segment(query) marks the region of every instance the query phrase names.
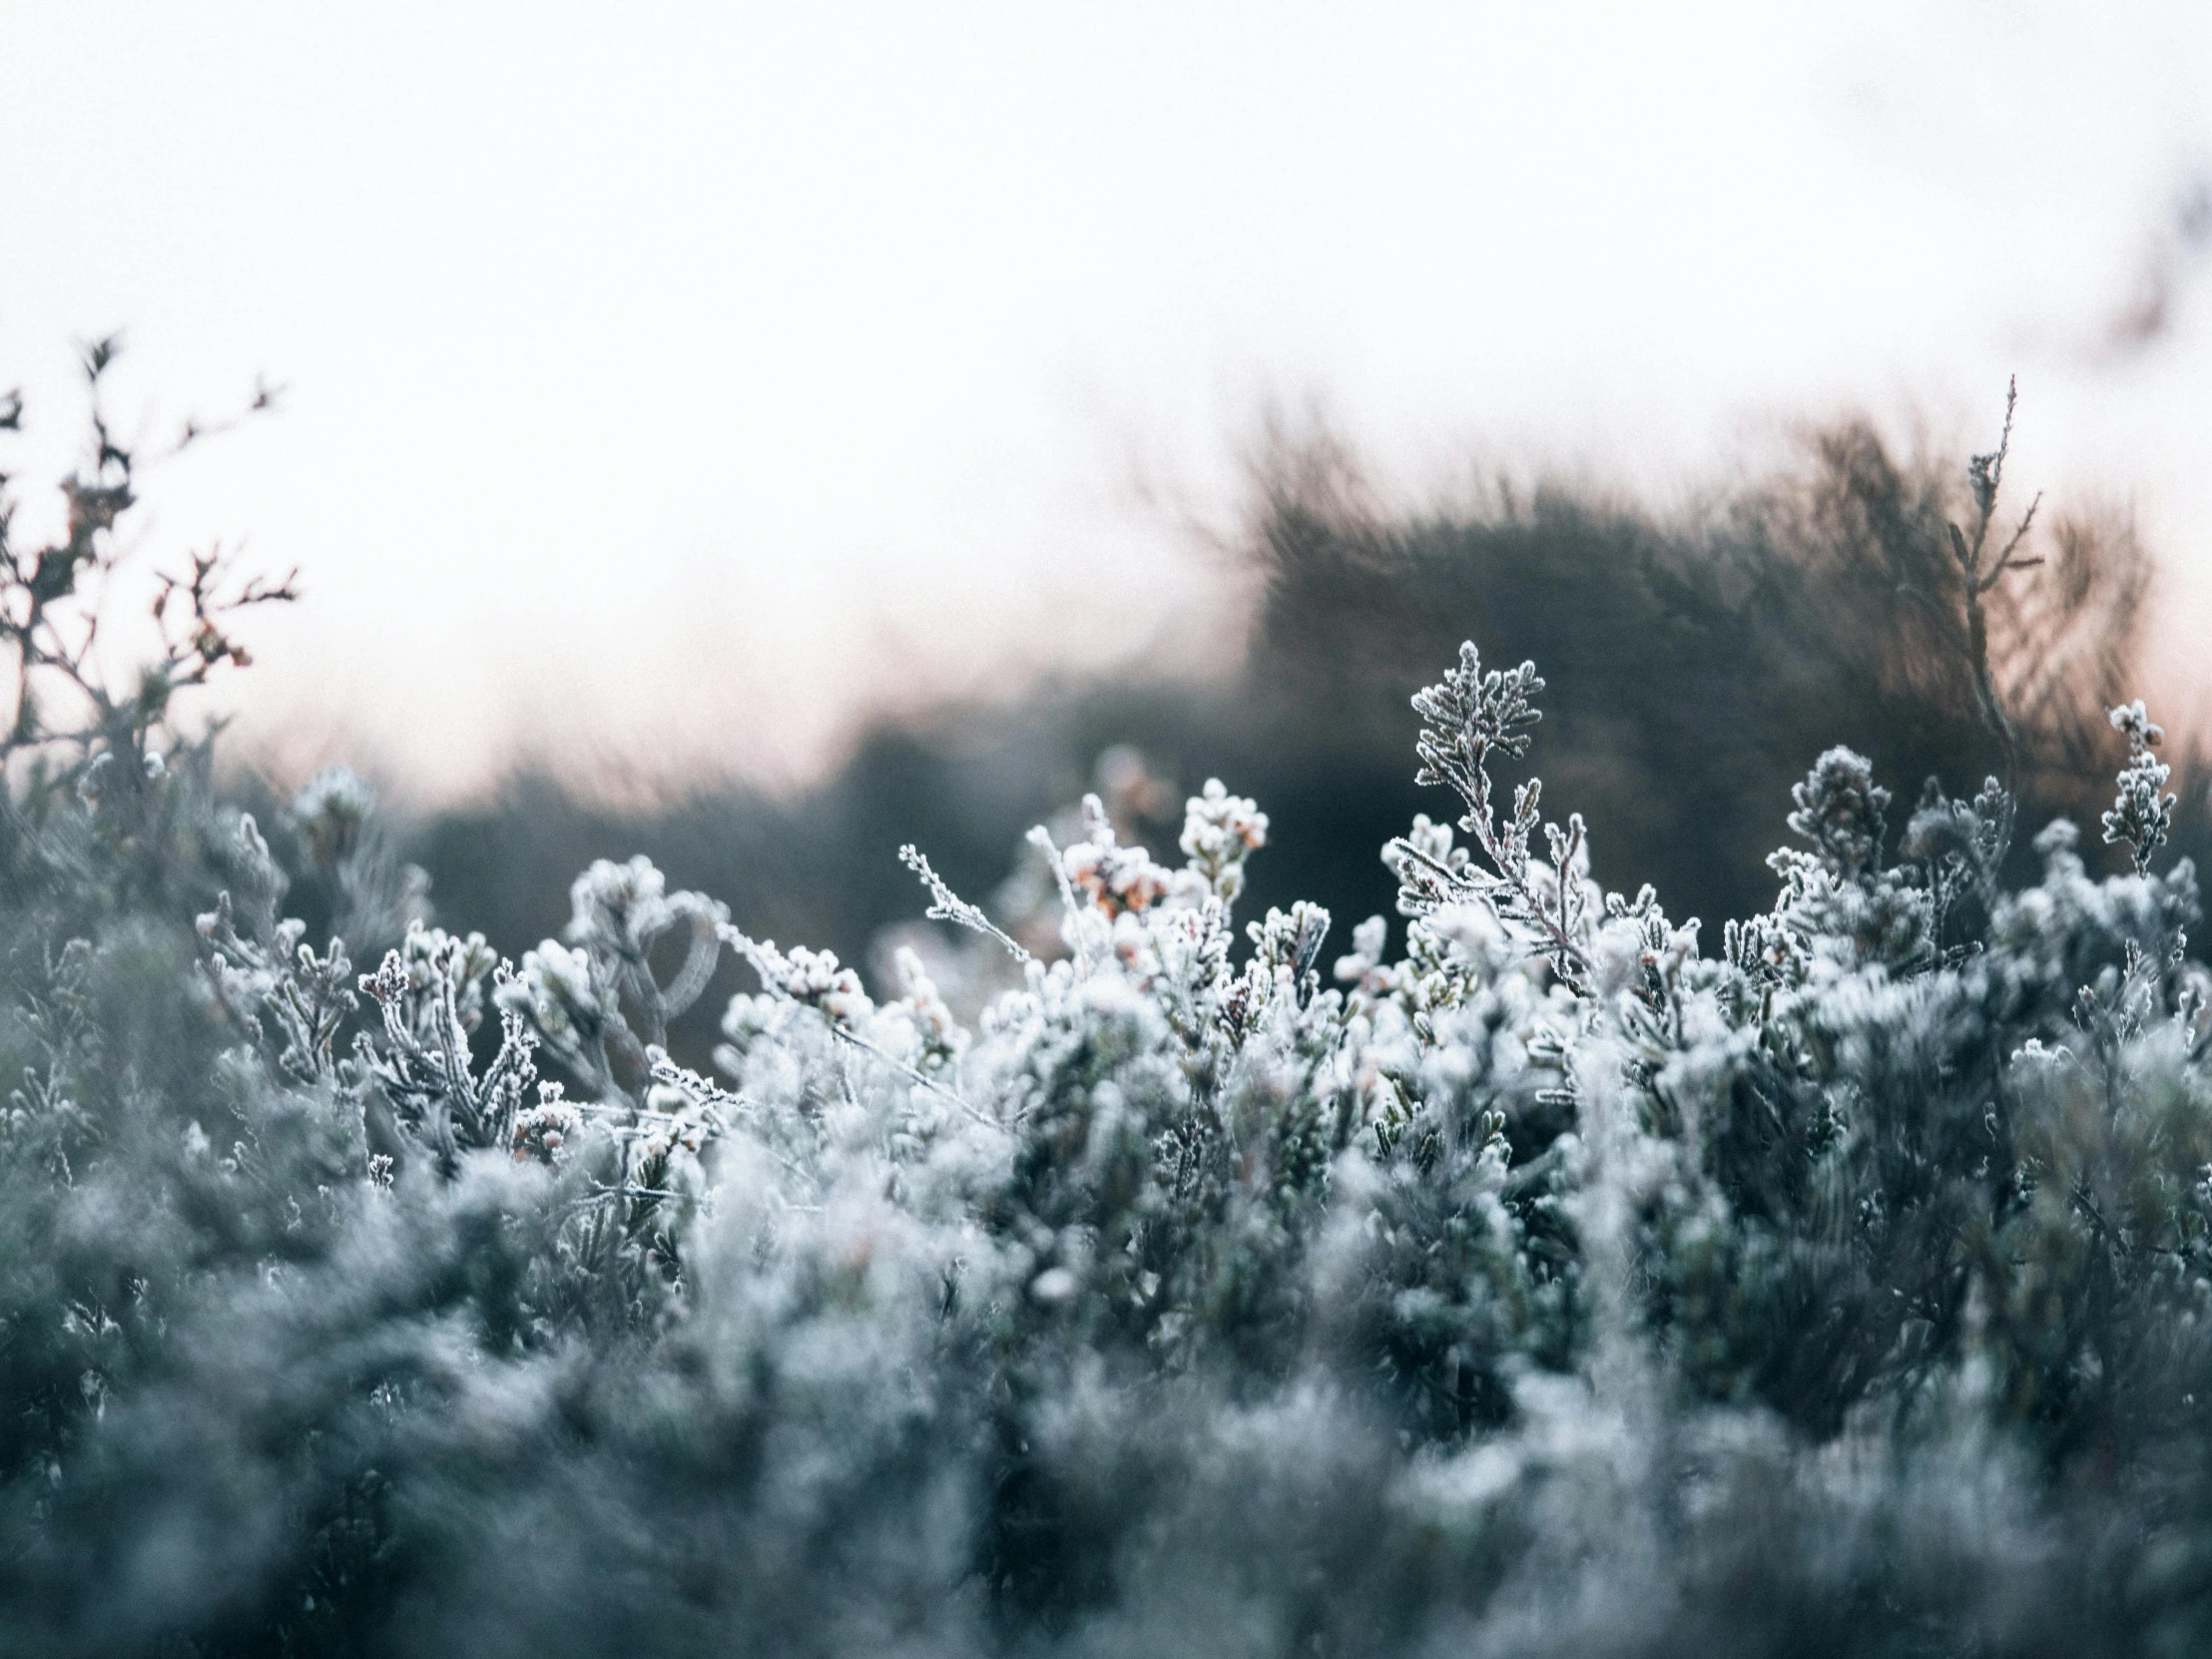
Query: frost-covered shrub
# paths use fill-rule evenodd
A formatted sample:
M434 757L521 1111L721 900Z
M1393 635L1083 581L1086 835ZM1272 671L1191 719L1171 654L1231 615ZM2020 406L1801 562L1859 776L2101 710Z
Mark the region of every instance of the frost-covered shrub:
M887 931L911 923L913 890L892 852L917 842L952 883L1020 934L1027 901L997 891L1008 846L1041 820L1064 841L1082 832L1058 820L1090 782L1128 837L1171 862L1188 787L1218 776L1261 802L1277 820L1268 854L1250 862L1241 901L1255 914L1314 900L1347 923L1391 905L1395 883L1371 852L1435 804L1406 763L1406 703L1469 638L1498 666L1534 657L1548 678L1540 772L1552 800L1586 819L1596 878L1627 893L1650 881L1677 912L1716 919L1765 909L1779 805L1827 747L1848 745L1899 795L1892 828L1904 828L1928 775L1964 787L1997 767L1969 660L1963 581L1947 531L1978 516L1968 473L1941 450L1902 452L1861 421L1834 420L1699 489L1639 501L1581 475L1525 478L1475 451L1423 497L1362 482L1357 456L1324 436L1258 444L1241 514L1212 541L1246 591L1215 632L1200 678L1130 666L1115 675L882 717L833 773L797 792L763 790L664 756L650 801L609 802L562 752L521 758L484 801L410 827L407 846L435 877L442 904L513 957L560 927L568 881L596 858L646 853L679 884L715 894L758 933L801 940L888 981ZM1984 595L1991 681L2019 741L2018 811L2033 825L2064 816L2092 828L2111 798L2112 706L2135 698L2144 679L2147 555L2126 514L2085 511L2077 498L2037 517L2029 578L2008 575ZM2174 846L2203 862L2212 834L2201 733L2191 724L2160 757L2174 766ZM675 1026L672 1040L699 1055L712 1043L712 997ZM2004 878L2032 881L2036 865L2021 835ZM945 972L946 998L972 1021L966 985Z
M907 848L950 962L1002 987L967 1021L911 948L877 986L828 952L765 941L640 858L580 875L565 930L512 963L433 920L356 781L326 774L265 830L215 799L204 767L135 765L167 705L86 732L8 793L0 980L0 1651L32 1653L2189 1653L2212 1632L2212 975L2189 953L2194 871L2158 865L2172 803L2139 705L2112 717L2130 746L2104 831L2127 867L2101 876L2067 821L2037 834L2038 880L2004 885L2015 796L2000 777L1961 800L1931 784L1907 816L1858 754L1829 750L1794 793L1773 907L1718 931L1593 881L1585 828L1492 774L1529 748L1543 686L1532 665L1489 670L1471 645L1415 702L1419 774L1460 803L1382 849L1400 896L1333 953L1320 907L1235 908L1274 826L1217 781L1189 800L1176 864L1132 843L1095 801L1068 845L1036 836L1036 917L990 916ZM669 1056L668 1026L734 956L756 983L727 1000L711 1076ZM2007 566L1979 561L1997 467L1974 472L1983 523L1957 546L1966 593Z

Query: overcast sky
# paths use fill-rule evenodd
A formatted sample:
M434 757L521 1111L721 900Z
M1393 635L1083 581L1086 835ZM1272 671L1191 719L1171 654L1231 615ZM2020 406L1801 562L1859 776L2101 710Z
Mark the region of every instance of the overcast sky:
M1151 650L1186 664L1203 653L1222 579L1190 553L1179 513L1226 511L1235 445L1265 401L1318 402L1393 476L1417 487L1482 456L1562 465L1659 492L1715 477L1790 421L1856 406L1981 440L2016 369L2024 392L2016 477L2132 504L2177 574L2167 678L2196 690L2212 553L2212 297L2200 270L2212 152L2212 6L1934 4L1847 6L815 4L114 5L0 0L0 378L31 393L35 459L57 474L74 433L73 341L128 328L124 409L220 411L264 372L290 387L283 412L156 479L152 551L222 535L303 575L307 603L264 625L246 738L297 766L348 753L429 793L463 790L519 743L658 771L805 768L860 710Z

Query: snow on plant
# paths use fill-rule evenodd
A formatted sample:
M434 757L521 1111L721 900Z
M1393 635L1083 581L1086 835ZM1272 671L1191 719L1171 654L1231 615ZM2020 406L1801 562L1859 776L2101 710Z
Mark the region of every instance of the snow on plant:
M1332 962L1320 906L1236 915L1268 819L1213 779L1187 803L1177 868L1128 843L1095 797L1065 848L1040 831L1064 952L962 898L909 846L930 916L1003 948L1014 983L963 1025L911 949L874 990L831 954L758 940L641 858L582 873L563 934L503 963L479 936L433 925L356 780L326 774L296 799L275 843L176 771L140 790L9 795L3 865L0 1177L0 1650L32 1652L2020 1652L2194 1651L2212 1631L2212 975L2186 952L2198 902L2189 864L2154 870L2173 805L2139 704L2113 717L2130 746L2107 830L2132 867L2093 874L2069 823L2038 834L2039 878L2005 886L2010 788L1925 792L1901 830L1867 760L1831 749L1792 793L1773 908L1724 926L1716 955L1650 891L1604 892L1577 821L1545 823L1534 779L1503 799L1497 768L1526 760L1542 684L1532 666L1489 670L1471 644L1416 701L1420 776L1459 797L1457 825L1419 820L1386 847L1403 926L1369 917ZM713 985L725 944L756 981L726 1002L711 1074L671 1054L672 1022ZM1982 555L2004 446L1968 479L1982 529L1958 539L1973 582L2023 567L2016 543ZM295 877L343 898L323 949L284 910ZM347 943L382 930L377 967L354 973ZM91 756L143 752L134 727Z

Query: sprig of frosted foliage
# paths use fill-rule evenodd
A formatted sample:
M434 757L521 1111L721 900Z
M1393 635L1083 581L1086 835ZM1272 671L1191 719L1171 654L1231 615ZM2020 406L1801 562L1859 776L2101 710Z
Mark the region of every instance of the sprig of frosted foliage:
M279 1070L297 1082L330 1082L336 1078L335 1041L357 1003L350 986L351 966L342 939L332 938L319 956L304 940L305 924L293 918L276 919L276 908L289 882L273 857L252 815L241 814L235 835L236 872L245 901L242 913L228 889L219 894L215 909L196 917L196 930L208 949L201 965L222 1007L257 1044L266 1044ZM274 1036L264 1032L265 1019L274 1027Z
M1539 779L1516 787L1510 815L1498 818L1489 768L1494 759L1516 760L1525 755L1540 714L1531 701L1544 687L1531 662L1508 670L1483 670L1474 644L1462 643L1458 664L1438 683L1415 694L1411 705L1423 724L1415 748L1421 764L1415 782L1450 787L1467 807L1458 824L1482 852L1489 867L1449 858L1448 841L1438 841L1441 853L1410 837L1393 841L1387 853L1401 881L1400 906L1420 913L1469 899L1483 902L1510 924L1524 925L1558 973L1581 986L1589 983L1592 909L1586 889L1584 830L1578 814L1563 827L1541 822ZM1541 823L1551 856L1548 864L1531 852L1531 838Z
M1186 857L1188 872L1205 883L1207 890L1224 903L1233 903L1243 890L1245 862L1253 852L1266 845L1269 821L1251 799L1229 795L1220 779L1208 778L1200 794L1189 799L1179 844Z
M1649 890L1600 893L1576 822L1544 823L1533 780L1501 806L1495 767L1527 758L1535 671L1486 672L1472 648L1419 700L1421 774L1464 808L1389 843L1403 927L1368 917L1323 983L1330 916L1307 902L1237 916L1266 817L1214 780L1188 803L1178 869L1127 843L1096 800L1064 853L1043 833L1067 954L1015 953L1016 979L964 1026L911 950L872 988L831 954L757 941L643 860L595 863L572 888L570 925L508 968L477 935L432 927L397 861L363 856L376 829L367 795L335 777L308 786L276 843L228 816L153 848L126 813L140 768L89 765L0 845L0 1652L48 1654L415 1651L1657 1654L1825 1646L1843 1653L2194 1653L2212 1647L2212 975L2186 951L2200 905L2190 866L2154 867L2174 807L2141 705L2114 714L2131 747L2106 834L2133 850L2128 874L2092 875L2071 823L2044 829L2031 883L2004 885L2010 794L1923 792L1900 836L1871 763L1837 748L1793 791L1772 908L1726 924L1717 956ZM293 874L328 880L359 918L412 916L366 979L348 977L351 926L318 952L284 910ZM712 1077L668 1053L668 1022L705 992L726 943L757 980L728 999ZM1969 597L2027 563L1987 537L2004 443L1968 474L1979 524L1956 542ZM935 919L1009 941L911 852Z
M780 951L773 940L756 941L733 928L727 930L727 937L754 968L767 992L819 1012L831 1027L853 1027L875 1011L856 970L841 966L834 952L796 947L788 952Z
M1450 787L1467 808L1457 823L1484 859L1455 844L1451 829L1418 817L1411 832L1388 843L1382 857L1399 879L1399 911L1418 919L1472 904L1497 920L1509 937L1526 941L1576 996L1625 996L1643 1005L1638 1020L1660 1013L1671 964L1694 952L1698 922L1669 923L1649 886L1632 897L1602 893L1590 879L1586 830L1579 814L1571 814L1563 825L1540 818L1540 778L1515 787L1510 814L1500 817L1494 801L1493 760L1523 758L1540 715L1531 699L1544 687L1531 662L1509 670L1483 670L1475 645L1465 642L1455 668L1411 699L1423 725L1415 747L1421 763L1415 782ZM1540 826L1548 857L1530 849Z
M357 951L374 953L402 938L412 922L428 920L428 875L416 865L400 860L376 816L377 792L348 768L334 767L321 771L296 793L284 815L288 827L304 841L309 869L329 884L333 929Z
M928 919L949 921L997 941L1019 962L1029 961L1030 952L995 923L977 906L963 899L938 875L925 856L910 842L899 847L899 860L918 876L930 892L932 901L924 913Z
M1152 859L1143 845L1120 845L1113 823L1096 795L1085 795L1082 805L1085 838L1066 847L1059 854L1060 864L1073 888L1108 919L1141 912L1169 895L1175 884L1172 872Z
M400 1124L419 1137L448 1166L466 1151L512 1147L516 1120L538 1080L534 1059L537 1044L512 998L499 995L511 982L479 933L458 937L416 924L401 947L388 953L375 973L362 976L359 987L377 1003L382 1023L382 1044L365 1039L356 1053L370 1084L395 1113ZM470 1040L485 1010L484 982L497 970L501 1040L491 1064L478 1074Z
M1822 754L1808 778L1791 790L1794 809L1787 817L1788 828L1814 844L1816 854L1833 875L1849 879L1880 866L1887 833L1887 809L1892 798L1889 791L1873 783L1871 763L1850 749L1838 746Z
M1418 820L1388 849L1404 927L1368 917L1323 982L1331 917L1308 902L1237 916L1266 817L1214 780L1188 803L1177 869L1124 842L1097 802L1053 867L1068 954L1030 959L967 1028L909 950L874 990L831 953L756 940L643 860L595 864L575 884L570 927L508 969L477 936L416 924L363 982L363 1010L281 912L284 874L250 826L221 849L232 890L198 936L206 978L167 1028L201 1047L175 1078L96 1026L134 960L125 935L40 957L0 1035L16 1086L0 1119L0 1391L11 1410L0 1648L216 1652L246 1628L276 1652L404 1647L423 1630L492 1630L500 1643L661 1651L1673 1652L1828 1628L1843 1651L2195 1651L2212 1622L2181 1572L2212 1547L2198 1453L2212 1431L2212 976L2185 955L2194 871L2149 867L2166 828L2144 720L2120 788L2133 873L2092 877L2070 824L2044 830L2034 884L1996 885L2008 802L1925 795L1900 838L1869 762L1831 749L1793 793L1776 902L1706 953L1650 892L1600 894L1577 827L1543 824L1531 781L1501 815L1491 768L1527 755L1535 672L1485 672L1472 649L1420 701L1422 777L1460 796L1458 825ZM751 972L725 1006L713 1077L671 1057L661 1032L713 971L702 929ZM246 1490L259 1525L191 1529L198 1575L111 1568L181 1548L166 1516L223 1512ZM912 851L936 920L999 936Z
M375 790L346 767L325 768L297 791L289 807L292 818L302 827L316 862L334 862L354 846L376 807Z
M565 944L550 939L525 952L520 972L501 981L495 994L503 1011L525 1018L548 1050L596 1100L634 1104L645 1083L653 1051L666 1045L669 1023L697 1000L713 977L728 920L728 908L695 892L670 890L662 873L642 855L623 862L597 859L571 886L571 918L564 930ZM682 955L665 983L654 963L654 952L671 936L681 941Z
M2149 720L2143 701L2139 699L2109 711L2109 724L2127 740L2130 754L2119 776L2114 806L2102 816L2104 842L2126 844L2131 850L2135 872L2141 875L2168 837L2177 797L2163 791L2172 770L2151 752L2163 741L2164 729Z

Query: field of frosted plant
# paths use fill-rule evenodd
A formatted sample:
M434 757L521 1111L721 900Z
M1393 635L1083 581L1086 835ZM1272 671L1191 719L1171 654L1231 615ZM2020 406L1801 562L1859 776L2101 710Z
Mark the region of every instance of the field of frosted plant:
M564 931L505 963L396 855L363 785L329 773L260 822L226 803L208 745L178 735L171 699L245 656L239 607L284 593L199 562L162 591L160 642L132 676L103 679L86 647L139 461L99 433L53 546L0 545L0 627L21 666L0 851L0 1652L33 1654L2191 1654L2212 1638L2212 1029L2192 867L2165 852L2176 801L2141 705L2110 712L2110 808L2086 821L2019 822L2028 721L1989 666L1987 616L2038 555L2000 508L2003 448L1973 459L1940 550L1993 776L1901 799L1849 748L1805 756L1771 908L1701 926L1651 890L1603 891L1582 821L1525 784L1545 683L1463 647L1407 711L1404 759L1438 803L1384 847L1397 913L1337 925L1315 904L1240 905L1279 826L1229 779L1191 795L1173 850L1135 845L1094 800L1072 837L1037 832L997 914L954 891L913 847L914 894L981 1005L964 1023L911 950L879 985L631 859L581 870ZM670 1057L670 1023L741 964L712 1056Z

